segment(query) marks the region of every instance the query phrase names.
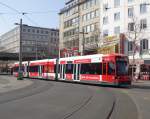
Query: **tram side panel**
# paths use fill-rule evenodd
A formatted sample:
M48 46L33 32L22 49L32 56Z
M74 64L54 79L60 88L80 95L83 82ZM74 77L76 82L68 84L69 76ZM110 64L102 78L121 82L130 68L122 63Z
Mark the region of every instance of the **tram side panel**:
M32 63L30 63L29 70L29 77L34 77L48 79L54 79L55 77L55 65L53 60L53 62L46 60L44 61L37 61L36 63L36 61Z
M23 77L27 77L28 75L28 62L22 62L22 66L21 69ZM18 77L19 67L19 63L15 63L13 67L13 76Z
M113 56L105 56L107 57L103 57L102 66L102 81L106 83L111 83L112 84L116 83L115 76L116 65L115 64L115 57Z
M65 80L80 81L102 81L101 74L102 76L102 63L99 62L95 63L96 62L92 63L91 64L91 59L77 59L75 60L71 63L67 63L67 61L61 61L60 64L60 70L59 75L61 80Z

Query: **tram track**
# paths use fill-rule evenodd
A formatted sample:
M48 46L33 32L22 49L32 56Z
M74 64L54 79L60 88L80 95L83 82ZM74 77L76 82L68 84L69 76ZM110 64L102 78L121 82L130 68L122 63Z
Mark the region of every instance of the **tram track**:
M42 93L48 90L53 86L51 84L51 87L49 82L48 82L41 86L39 82L40 81L32 81L35 82L31 85L21 89L15 90L5 93L0 93L0 98L1 96L0 100L0 104L10 103L9 102L20 100L31 96L32 96ZM27 91L24 89L28 89Z
M100 119L121 119L115 117L122 117L120 116L116 116L116 112L119 112L116 110L120 109L120 113L123 108L123 101L121 100L126 99L129 103L128 97L122 99L121 97L125 95L121 94L117 94L121 92L115 91L116 89L109 88L105 87L101 87L90 85L80 85L72 83L70 84L51 81L49 81L33 80L34 83L32 85L22 89L17 90L10 92L0 94L0 105L3 106L8 103L10 104L19 102L22 106L24 103L22 105L22 101L33 99L31 98L36 99L35 97L39 97L42 100L41 96L48 95L43 99L49 101L44 103L47 103L52 104L57 106L58 101L62 101L62 102L59 102L61 106L63 106L67 105L65 110L63 110L63 113L58 111L58 113L56 110L56 117L53 118L55 119L75 119L75 117L78 117L84 119L90 119L94 115L95 117L95 114L100 115ZM76 94L77 98L74 98L78 100L71 101L72 98L68 98L75 95L71 93L76 93L80 91L82 92L78 94ZM89 118L86 118L85 114L89 114ZM53 116L53 114L50 109L47 113L51 113ZM64 96L62 100L58 98L62 97L60 96ZM98 112L93 114L94 111L100 111ZM38 103L38 99L37 102L33 102L35 103L34 105ZM52 99L56 99L56 101L54 101L54 103ZM63 100L67 100L68 100L64 102L64 104L63 104ZM67 101L68 101L70 100L69 104L67 104ZM98 119L98 115L97 117L92 119ZM119 95L120 99L118 101L118 97ZM122 108L119 108L121 104ZM68 93L70 94L64 94L66 93L64 92ZM69 88L70 92L68 90ZM57 93L56 94L56 95L53 94ZM98 107L93 107L96 106ZM63 108L65 107L60 107ZM100 109L103 108L105 109Z
M88 106L88 105L92 100L94 96L94 92L90 89L88 88L89 91L87 91L91 93L89 94L90 96L83 101L81 101L83 102L77 105L74 105L75 108L75 106L78 108L76 108L72 111L64 115L61 119L74 119L74 115L76 115L76 113L81 111L81 110L87 106ZM111 106L108 110L106 115L103 117L106 117L102 119L113 119L111 117L115 107L116 103L116 99L114 98L114 99ZM110 94L111 93L112 96L114 97L115 95L113 93L107 90ZM93 86L92 84L92 87L95 87L95 85ZM80 82L79 84L81 84ZM89 86L91 86L90 84Z
M115 108L116 102L117 101L114 101L111 109L106 119L111 119L112 118L112 114Z
M87 100L85 100L83 104L80 105L77 109L70 113L65 115L62 119L67 119L77 112L83 108L84 108L85 104L86 106L90 100L91 102L91 100L93 96L94 95L90 96Z
M91 95L86 99L85 100L82 104L79 104L81 105L77 107L79 108L77 108L73 111L65 115L63 115L65 116L61 118L63 119L67 119L74 115L75 113L79 111L87 105L92 99L94 95L93 94L92 92ZM114 100L110 109L108 112L108 115L106 115L106 119L112 119L112 115L116 105L116 98L114 93L112 91L111 93L115 99ZM63 81L60 80L59 82L59 80L57 81L56 82L71 83L72 87L74 85L72 84L76 84L79 85L77 84L81 85L94 86L98 87L96 86L99 86L99 84L91 84L83 82L77 82ZM55 82L55 80L47 80L50 81L54 81ZM93 92L91 90L88 91ZM74 107L77 105L72 106ZM109 92L110 94L110 91Z

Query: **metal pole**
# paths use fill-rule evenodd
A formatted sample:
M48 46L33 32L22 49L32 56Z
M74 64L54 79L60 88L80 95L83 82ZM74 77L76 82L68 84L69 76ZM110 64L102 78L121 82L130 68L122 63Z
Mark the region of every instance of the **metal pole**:
M22 80L23 79L22 74L23 76L22 65L22 19L20 19L20 25L19 23L20 29L20 35L19 46L20 44L19 49L19 69L18 76L18 80Z
M56 61L56 71L55 76L55 80L58 80L58 76L59 64L59 58L57 58Z
M85 32L84 34L84 29L82 29L83 35L82 47L83 47L82 51L82 55L84 55L84 50L85 38L85 34L84 36Z
M59 55L58 53L58 58L56 60L56 67L55 80L58 80L58 75L59 71L58 73L59 69L59 66L60 54L61 56L60 51L60 45L58 45Z
M38 60L37 53L37 38L36 41L36 60Z
M134 73L134 68L136 68L135 63L135 59L136 47L137 34L135 31L134 37L133 48L133 59L132 66L133 64L132 69L132 80L136 81L135 80Z

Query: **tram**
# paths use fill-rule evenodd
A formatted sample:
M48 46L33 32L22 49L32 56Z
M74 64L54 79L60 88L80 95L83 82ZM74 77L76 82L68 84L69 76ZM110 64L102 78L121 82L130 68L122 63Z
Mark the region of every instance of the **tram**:
M58 65L58 70L57 72L58 76L58 80L71 81L76 81L92 83L98 83L105 84L118 85L116 86L123 85L131 85L131 80L128 74L129 61L127 56L119 54L110 54L106 55L100 54L95 54L95 55L75 56L73 57L59 58ZM38 60L26 62L23 62L22 65L23 76L25 77L36 78L40 78L52 80L55 80L56 74L56 59L45 59L43 60ZM18 74L18 63L14 63L13 73L16 77Z

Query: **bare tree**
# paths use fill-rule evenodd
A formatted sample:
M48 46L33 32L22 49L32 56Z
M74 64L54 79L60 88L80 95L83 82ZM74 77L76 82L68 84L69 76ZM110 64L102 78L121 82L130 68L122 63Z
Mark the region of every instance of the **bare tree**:
M94 30L91 34L92 37L94 37L95 41L94 40L95 48L99 48L100 44L101 46L102 41L101 32L99 27L97 26L99 25L95 25L95 29Z
M131 19L131 21L128 25L128 31L126 35L127 38L131 40L129 41L132 41L132 53L133 51L132 60L132 79L135 80L134 73L135 59L135 55L137 51L137 49L140 54L140 49L141 51L139 44L141 43L139 43L143 36L143 31L144 33L143 25L145 24L141 24L140 20L136 17L134 16L132 16Z

